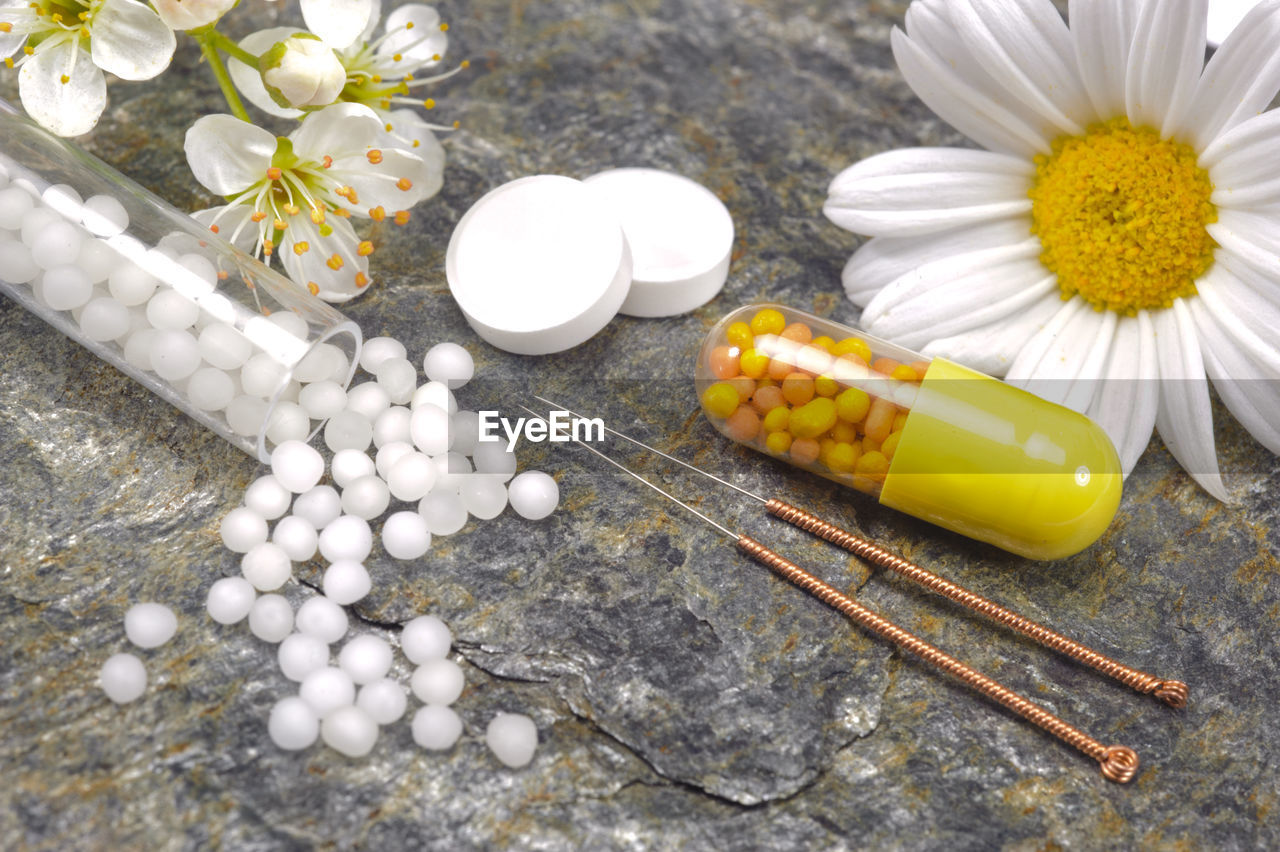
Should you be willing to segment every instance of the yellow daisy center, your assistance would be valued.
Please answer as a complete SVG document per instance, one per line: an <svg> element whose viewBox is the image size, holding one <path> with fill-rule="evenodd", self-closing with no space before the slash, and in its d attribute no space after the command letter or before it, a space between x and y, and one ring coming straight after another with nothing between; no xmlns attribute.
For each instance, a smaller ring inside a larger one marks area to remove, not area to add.
<svg viewBox="0 0 1280 852"><path fill-rule="evenodd" d="M1123 117L1090 127L1084 135L1060 137L1052 143L1052 154L1036 156L1036 173L1032 188L1032 232L1041 239L1041 262L1056 275L1064 300L1078 294L1095 307L1133 315L1137 310L1170 307L1174 299L1196 294L1195 280L1211 266L1215 244L1204 227L1218 219L1210 198L1213 188L1206 171L1197 166L1195 150L1145 127L1135 128Z"/></svg>

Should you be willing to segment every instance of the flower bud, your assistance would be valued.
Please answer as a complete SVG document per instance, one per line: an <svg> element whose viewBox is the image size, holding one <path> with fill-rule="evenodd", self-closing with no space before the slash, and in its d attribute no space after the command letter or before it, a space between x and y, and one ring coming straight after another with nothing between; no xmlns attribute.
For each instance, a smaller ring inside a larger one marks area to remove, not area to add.
<svg viewBox="0 0 1280 852"><path fill-rule="evenodd" d="M237 4L238 0L153 0L152 4L163 21L170 29L177 31L190 30L205 26L214 22Z"/></svg>
<svg viewBox="0 0 1280 852"><path fill-rule="evenodd" d="M270 96L279 106L293 108L324 107L334 102L344 87L346 80L346 70L332 49L310 33L298 33L276 43L260 57L259 66L265 88Z"/></svg>

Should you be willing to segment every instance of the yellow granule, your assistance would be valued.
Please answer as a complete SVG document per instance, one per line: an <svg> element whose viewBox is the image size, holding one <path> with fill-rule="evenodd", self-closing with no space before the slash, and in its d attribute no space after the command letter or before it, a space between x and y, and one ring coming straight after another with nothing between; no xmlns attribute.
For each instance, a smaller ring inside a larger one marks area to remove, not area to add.
<svg viewBox="0 0 1280 852"><path fill-rule="evenodd" d="M1195 280L1212 265L1215 243L1204 228L1218 218L1210 199L1213 188L1206 171L1196 166L1196 152L1186 144L1162 138L1149 127L1134 128L1122 117L1091 127L1084 135L1055 139L1051 154L1036 156L1036 176L1029 194L1032 200L1032 232L1041 239L1041 262L1057 276L1064 300L1077 293L1097 308L1133 315L1137 310L1169 307L1176 298L1195 295Z"/></svg>

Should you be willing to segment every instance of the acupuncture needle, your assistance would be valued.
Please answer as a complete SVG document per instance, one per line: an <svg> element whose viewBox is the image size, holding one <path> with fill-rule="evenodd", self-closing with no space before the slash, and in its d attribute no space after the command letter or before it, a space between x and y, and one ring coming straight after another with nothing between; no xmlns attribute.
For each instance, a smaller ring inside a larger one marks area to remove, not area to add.
<svg viewBox="0 0 1280 852"><path fill-rule="evenodd" d="M571 439L577 444L687 511L734 541L740 552L844 615L870 632L917 656L929 664L949 674L1098 762L1103 776L1113 782L1126 783L1135 776L1139 763L1138 755L1129 747L1116 745L1106 746L1043 708L874 612L752 538L731 530L600 451L579 440ZM539 415L524 406L519 406L534 416Z"/></svg>
<svg viewBox="0 0 1280 852"><path fill-rule="evenodd" d="M948 580L865 539L777 498L765 498L605 425L605 431L763 504L769 514L827 541L872 564L892 571L925 588L986 616L1028 637L1042 645L1080 662L1144 694L1152 694L1173 708L1185 708L1189 689L1184 682L1156 677L1118 662L1084 645ZM541 402L579 417L584 416L542 397L534 395Z"/></svg>

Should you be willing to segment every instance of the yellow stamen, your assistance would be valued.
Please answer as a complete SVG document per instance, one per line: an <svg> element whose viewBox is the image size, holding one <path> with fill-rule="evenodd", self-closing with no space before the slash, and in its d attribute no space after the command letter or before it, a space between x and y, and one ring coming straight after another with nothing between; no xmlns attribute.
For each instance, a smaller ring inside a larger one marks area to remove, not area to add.
<svg viewBox="0 0 1280 852"><path fill-rule="evenodd" d="M448 23L441 23L439 26L440 31L444 32L448 32L449 27Z"/></svg>
<svg viewBox="0 0 1280 852"><path fill-rule="evenodd" d="M376 222L382 222L385 217L385 209L381 206L377 206L377 207L369 209L368 214L371 219Z"/></svg>
<svg viewBox="0 0 1280 852"><path fill-rule="evenodd" d="M300 256L309 250L309 243L306 241L300 241L294 244L293 249L296 255Z"/></svg>
<svg viewBox="0 0 1280 852"><path fill-rule="evenodd" d="M357 247L357 255L363 257L371 255L374 251L374 247L371 241L366 240L360 242Z"/></svg>
<svg viewBox="0 0 1280 852"><path fill-rule="evenodd" d="M1148 127L1134 128L1122 117L1092 127L1082 136L1055 139L1051 154L1036 156L1036 175L1029 194L1032 199L1032 232L1041 238L1041 262L1056 275L1064 300L1078 294L1095 307L1132 315L1139 310L1170 307L1175 299L1196 294L1195 282L1211 265L1216 244L1204 228L1218 218L1210 198L1213 188L1206 171L1197 166L1195 150L1183 143L1164 138Z"/></svg>
<svg viewBox="0 0 1280 852"><path fill-rule="evenodd" d="M274 248L274 244L272 240L268 239L264 239L262 243L263 247L264 256L268 256L272 255Z"/></svg>
<svg viewBox="0 0 1280 852"><path fill-rule="evenodd" d="M217 224L210 224L209 230L213 233L217 234L221 230Z"/></svg>
<svg viewBox="0 0 1280 852"><path fill-rule="evenodd" d="M410 221L410 212L407 210L400 210L395 213L394 218L395 225L404 226Z"/></svg>
<svg viewBox="0 0 1280 852"><path fill-rule="evenodd" d="M435 108L436 102L432 98L428 98L423 101L424 108L430 110Z"/></svg>
<svg viewBox="0 0 1280 852"><path fill-rule="evenodd" d="M12 30L12 24L9 22L0 22L0 33L10 33Z"/></svg>
<svg viewBox="0 0 1280 852"><path fill-rule="evenodd" d="M273 225L276 230L285 230L287 226L287 222L278 218L274 220Z"/></svg>
<svg viewBox="0 0 1280 852"><path fill-rule="evenodd" d="M323 208L312 208L310 217L314 224L322 224L325 220L325 213Z"/></svg>
<svg viewBox="0 0 1280 852"><path fill-rule="evenodd" d="M69 75L62 74L59 81L63 84L69 83L70 79Z"/></svg>
<svg viewBox="0 0 1280 852"><path fill-rule="evenodd" d="M357 272L354 280L358 288L364 288L370 282L364 272Z"/></svg>
<svg viewBox="0 0 1280 852"><path fill-rule="evenodd" d="M280 179L282 174L281 170L277 167L268 167L266 175L269 180L275 181Z"/></svg>
<svg viewBox="0 0 1280 852"><path fill-rule="evenodd" d="M407 177L401 177L396 184L397 188L402 191L409 191L412 187L412 182Z"/></svg>
<svg viewBox="0 0 1280 852"><path fill-rule="evenodd" d="M319 295L319 287L315 282L309 281L307 285L309 292L314 296Z"/></svg>
<svg viewBox="0 0 1280 852"><path fill-rule="evenodd" d="M381 163L383 159L383 155L380 150L375 148L376 149L369 149L366 153L367 160L372 164L377 164Z"/></svg>
<svg viewBox="0 0 1280 852"><path fill-rule="evenodd" d="M460 67L467 70L470 66L469 60L464 60L460 63Z"/></svg>
<svg viewBox="0 0 1280 852"><path fill-rule="evenodd" d="M256 211L249 216L252 222L258 223L262 221L266 218L266 213L263 211Z"/></svg>
<svg viewBox="0 0 1280 852"><path fill-rule="evenodd" d="M326 264L331 269L336 271L341 269L344 264L343 260L336 252L327 259Z"/></svg>

